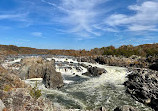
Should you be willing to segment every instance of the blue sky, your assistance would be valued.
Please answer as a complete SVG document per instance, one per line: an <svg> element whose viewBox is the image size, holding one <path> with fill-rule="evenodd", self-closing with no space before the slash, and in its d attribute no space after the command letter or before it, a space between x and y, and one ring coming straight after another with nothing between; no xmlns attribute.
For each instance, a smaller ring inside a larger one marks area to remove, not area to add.
<svg viewBox="0 0 158 111"><path fill-rule="evenodd" d="M91 49L96 47L100 47L112 45L118 47L121 45L127 45L129 44L136 45L148 43L158 43L158 0L0 0L0 44L11 44L19 46L25 46L37 48L56 49Z"/></svg>

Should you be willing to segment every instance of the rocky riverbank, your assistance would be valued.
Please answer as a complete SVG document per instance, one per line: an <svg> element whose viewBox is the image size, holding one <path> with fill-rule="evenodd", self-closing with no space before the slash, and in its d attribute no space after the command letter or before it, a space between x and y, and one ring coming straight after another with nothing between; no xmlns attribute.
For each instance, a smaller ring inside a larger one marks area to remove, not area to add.
<svg viewBox="0 0 158 111"><path fill-rule="evenodd" d="M6 68L4 68L1 64L0 69L0 100L1 102L0 107L3 107L0 110L9 111L50 111L54 110L53 105L52 107L52 102L42 96L37 99L36 99L30 95L30 91L32 90L31 86L23 81L21 80L32 78L37 78L42 77L44 81L46 87L51 88L57 88L62 86L63 84L63 80L60 73L59 73L55 71L54 63L53 59L52 61L48 61L40 57L35 57L31 58L25 58L18 62L3 64Z"/></svg>
<svg viewBox="0 0 158 111"><path fill-rule="evenodd" d="M0 102L1 100L0 107L0 111L31 111L29 110L36 111L49 111L46 109L53 108L51 103L50 101L45 99L46 98L41 97L36 101L30 96L29 92L31 89L30 85L26 84L16 75L8 70L4 69L1 65L0 67Z"/></svg>
<svg viewBox="0 0 158 111"><path fill-rule="evenodd" d="M136 56L134 55L128 58L127 58L123 56L118 56L118 57L116 56L107 55L103 56L95 56L91 57L87 56L83 57L78 57L78 61L81 62L97 63L102 64L106 64L110 66L128 67L139 68L147 68L155 70L158 70L158 58L154 57L144 57Z"/></svg>
<svg viewBox="0 0 158 111"><path fill-rule="evenodd" d="M128 76L128 81L127 81L124 83L127 88L127 92L134 98L139 101L150 106L154 109L156 110L154 111L158 111L158 72L156 71L151 70L147 69L128 69L131 70L131 74L129 75Z"/></svg>

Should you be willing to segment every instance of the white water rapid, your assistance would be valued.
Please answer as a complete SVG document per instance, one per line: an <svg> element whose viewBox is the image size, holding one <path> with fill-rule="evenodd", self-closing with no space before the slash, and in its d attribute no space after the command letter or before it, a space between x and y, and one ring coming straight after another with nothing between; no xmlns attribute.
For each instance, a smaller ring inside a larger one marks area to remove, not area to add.
<svg viewBox="0 0 158 111"><path fill-rule="evenodd" d="M79 65L79 62L78 62L72 58L67 59L66 57L54 57L53 59L55 59L56 63L56 71L61 72L62 75L64 80L65 85L63 88L59 89L47 89L42 82L42 78L35 78L27 80L25 80L25 82L34 86L36 80L37 82L38 80L38 86L42 91L43 95L50 99L54 104L56 106L61 106L66 108L87 110L88 109L96 109L102 106L106 107L110 111L111 111L118 106L126 105L130 105L138 108L142 111L152 111L152 109L138 102L133 99L126 93L125 92L125 88L123 84L127 79L126 76L128 75L127 73L127 69L122 67L118 67L102 65L99 64L83 63L88 66L88 65L95 66L100 68L104 68L107 72L98 77L88 77L81 74L87 71L87 69ZM47 60L51 60L52 58L47 58Z"/></svg>

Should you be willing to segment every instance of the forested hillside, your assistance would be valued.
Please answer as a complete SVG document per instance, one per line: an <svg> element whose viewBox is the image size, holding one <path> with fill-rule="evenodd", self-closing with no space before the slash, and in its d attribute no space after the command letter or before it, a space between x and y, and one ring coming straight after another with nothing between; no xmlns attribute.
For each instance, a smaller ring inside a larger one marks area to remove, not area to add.
<svg viewBox="0 0 158 111"><path fill-rule="evenodd" d="M158 56L158 43L154 43L156 44L146 44L137 46L127 45L120 46L119 48L115 48L114 46L111 46L99 48L95 48L89 51L85 50L86 49L80 50L63 50L65 49L57 50L39 49L27 47L19 47L12 45L0 45L0 55L5 55L16 54L14 55L21 54L45 54L62 55L80 56L86 56L103 55L114 55L118 56L122 55L123 56L130 57L131 55L146 56Z"/></svg>
<svg viewBox="0 0 158 111"><path fill-rule="evenodd" d="M114 55L118 56L122 55L123 56L130 57L131 55L146 56L157 56L158 54L158 43L154 44L145 44L137 46L129 45L125 45L118 47L120 48L116 48L113 46L105 47L92 49L91 51L93 54L104 55Z"/></svg>

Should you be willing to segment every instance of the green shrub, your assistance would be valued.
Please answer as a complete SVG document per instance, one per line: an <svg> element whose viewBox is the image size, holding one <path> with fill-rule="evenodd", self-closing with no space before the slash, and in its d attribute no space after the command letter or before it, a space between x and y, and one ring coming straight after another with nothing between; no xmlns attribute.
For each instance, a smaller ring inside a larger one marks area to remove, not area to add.
<svg viewBox="0 0 158 111"><path fill-rule="evenodd" d="M7 92L11 90L12 89L10 85L5 85L3 89L3 90Z"/></svg>
<svg viewBox="0 0 158 111"><path fill-rule="evenodd" d="M36 100L42 95L41 92L41 90L39 90L37 84L37 80L36 83L34 87L30 90L30 94L32 97L33 98Z"/></svg>

